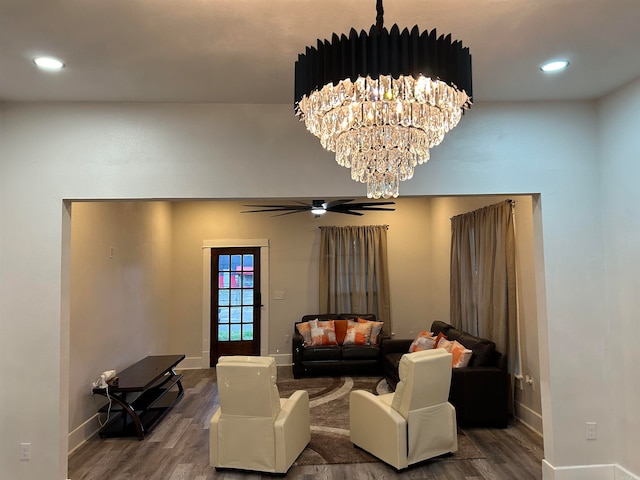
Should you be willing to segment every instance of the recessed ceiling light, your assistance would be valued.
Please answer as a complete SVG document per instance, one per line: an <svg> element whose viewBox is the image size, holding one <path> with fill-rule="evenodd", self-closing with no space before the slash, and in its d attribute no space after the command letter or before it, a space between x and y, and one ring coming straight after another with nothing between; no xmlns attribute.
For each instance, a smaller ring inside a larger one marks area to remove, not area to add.
<svg viewBox="0 0 640 480"><path fill-rule="evenodd" d="M51 71L55 71L60 70L64 67L64 63L60 60L56 58L52 57L37 57L33 59L33 60L36 65L41 69Z"/></svg>
<svg viewBox="0 0 640 480"><path fill-rule="evenodd" d="M544 72L555 72L563 70L567 68L570 62L566 60L555 60L544 64L539 67Z"/></svg>

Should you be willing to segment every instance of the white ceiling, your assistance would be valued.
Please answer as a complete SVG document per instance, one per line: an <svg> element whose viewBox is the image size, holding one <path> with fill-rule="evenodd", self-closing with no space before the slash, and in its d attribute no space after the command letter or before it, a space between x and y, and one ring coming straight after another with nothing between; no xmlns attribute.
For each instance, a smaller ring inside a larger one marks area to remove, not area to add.
<svg viewBox="0 0 640 480"><path fill-rule="evenodd" d="M293 99L293 68L297 55L319 38L330 38L332 33L347 33L351 27L368 30L375 21L375 0L0 0L0 101L132 101L161 102L291 103ZM463 42L473 56L474 102L576 99L595 99L640 76L640 0L397 0L384 0L385 26L433 28ZM39 72L32 63L32 57L44 54L58 56L68 65L59 73ZM561 56L571 61L570 69L561 74L545 75L539 71L539 63Z"/></svg>

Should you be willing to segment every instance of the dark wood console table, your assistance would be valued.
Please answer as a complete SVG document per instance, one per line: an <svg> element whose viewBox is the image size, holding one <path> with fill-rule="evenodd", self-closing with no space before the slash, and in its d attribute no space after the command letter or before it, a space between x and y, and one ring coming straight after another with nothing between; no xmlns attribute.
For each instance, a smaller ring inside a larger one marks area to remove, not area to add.
<svg viewBox="0 0 640 480"><path fill-rule="evenodd" d="M105 396L110 402L98 411L102 413L110 413L108 419L99 432L101 437L122 436L137 436L140 441L152 428L184 394L183 388L181 383L182 375L176 374L174 367L184 359L186 355L164 355L162 356L149 356L136 363L117 374L117 381L108 382L108 388L94 388L93 393Z"/></svg>

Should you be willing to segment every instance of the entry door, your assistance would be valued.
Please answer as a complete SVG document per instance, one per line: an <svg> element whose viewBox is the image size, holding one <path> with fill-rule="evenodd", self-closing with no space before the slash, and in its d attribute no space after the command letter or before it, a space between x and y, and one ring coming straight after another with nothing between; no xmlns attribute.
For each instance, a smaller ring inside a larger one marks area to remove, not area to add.
<svg viewBox="0 0 640 480"><path fill-rule="evenodd" d="M260 355L260 320L261 306L260 283L260 247L239 247L237 248L213 248L211 260L212 281L211 304L211 339L210 366L215 367L219 357L225 355Z"/></svg>

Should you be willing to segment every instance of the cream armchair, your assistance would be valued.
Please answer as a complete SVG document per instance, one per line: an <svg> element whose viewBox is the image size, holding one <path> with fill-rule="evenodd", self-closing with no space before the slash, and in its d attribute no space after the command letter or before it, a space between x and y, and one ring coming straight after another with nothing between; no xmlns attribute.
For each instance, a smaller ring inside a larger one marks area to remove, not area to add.
<svg viewBox="0 0 640 480"><path fill-rule="evenodd" d="M351 392L349 409L351 442L399 470L406 468L411 465L436 456L457 451L457 430L455 408L447 401L451 382L452 362L452 355L443 349L435 349L406 354L402 357L399 367L400 380L394 393L377 396L365 391L358 390Z"/></svg>
<svg viewBox="0 0 640 480"><path fill-rule="evenodd" d="M210 423L210 464L218 469L223 468L249 470L274 473L285 473L310 441L309 393L301 390L294 392L289 399L280 399L276 383L277 371L274 359L269 357L231 356L220 358L216 368L220 406L214 414Z"/></svg>

